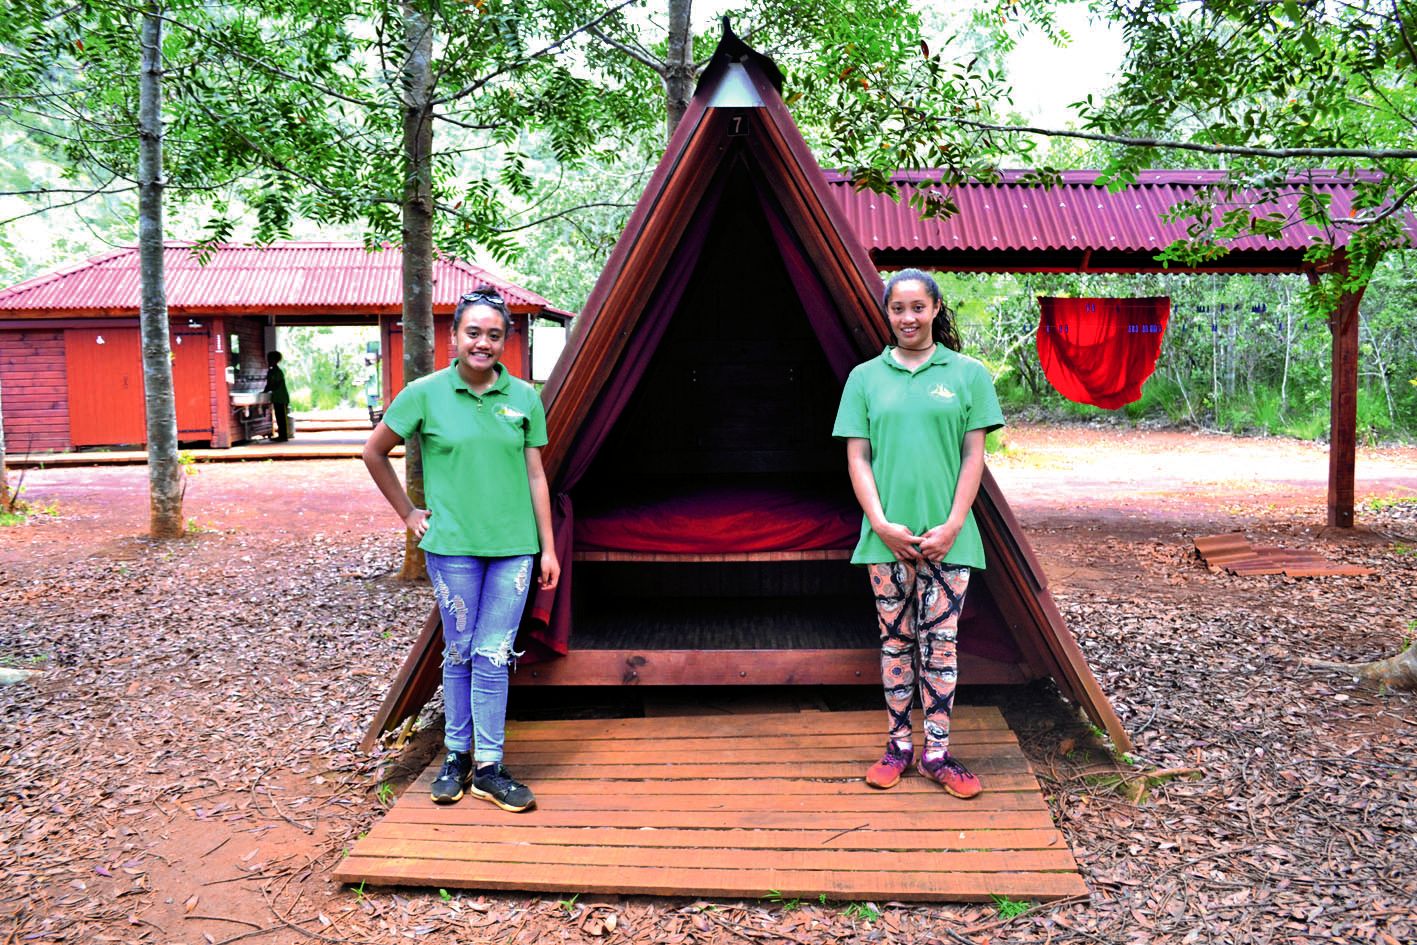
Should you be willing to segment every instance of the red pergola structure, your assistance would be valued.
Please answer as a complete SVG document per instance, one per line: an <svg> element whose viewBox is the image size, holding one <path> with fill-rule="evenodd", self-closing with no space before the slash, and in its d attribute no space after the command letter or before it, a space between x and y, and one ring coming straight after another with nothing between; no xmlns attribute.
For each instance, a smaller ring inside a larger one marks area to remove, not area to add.
<svg viewBox="0 0 1417 945"><path fill-rule="evenodd" d="M1165 221L1170 208L1226 183L1226 172L1213 170L1143 170L1133 184L1114 191L1098 183L1099 171L1065 171L1058 186L1044 188L1025 184L1026 171L1004 172L997 182L972 182L943 188L959 210L947 218L924 219L909 199L940 181L939 171L901 172L894 178L901 200L855 188L846 174L827 174L828 185L876 267L887 270L910 267L951 272L1304 274L1313 282L1325 271L1347 272L1346 235L1339 233L1336 252L1321 267L1305 260L1307 250L1328 237L1316 226L1299 219L1300 194L1305 189L1329 200L1329 215L1338 220L1353 214L1354 175L1315 171L1287 179L1288 190L1276 200L1244 188L1227 194L1223 207L1243 207L1261 214L1280 213L1291 222L1274 238L1251 236L1230 241L1228 253L1200 266L1180 266L1156 261L1162 249L1187 235L1188 220ZM1353 527L1358 371L1360 290L1343 294L1328 321L1332 337L1332 376L1327 524L1343 528ZM1410 245L1417 245L1417 219L1407 215L1405 231Z"/></svg>

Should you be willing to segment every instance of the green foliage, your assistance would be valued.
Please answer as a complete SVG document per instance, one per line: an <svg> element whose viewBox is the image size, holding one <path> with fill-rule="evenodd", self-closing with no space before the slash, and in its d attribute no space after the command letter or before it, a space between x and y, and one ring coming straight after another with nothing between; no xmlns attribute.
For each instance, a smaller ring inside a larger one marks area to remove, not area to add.
<svg viewBox="0 0 1417 945"><path fill-rule="evenodd" d="M36 668L41 667L51 659L53 655L46 653L36 653L20 655L5 651L0 651L0 666L24 668Z"/></svg>
<svg viewBox="0 0 1417 945"><path fill-rule="evenodd" d="M989 432L986 436L985 445L987 455L996 456L1009 454L1012 450L1007 438L1006 430L1000 429Z"/></svg>
<svg viewBox="0 0 1417 945"><path fill-rule="evenodd" d="M363 386L368 377L379 370L378 366L366 364L366 345L379 340L376 327L336 327L293 327L281 330L279 347L285 359L281 364L286 373L292 408L296 411L327 410L342 407L365 407Z"/></svg>
<svg viewBox="0 0 1417 945"><path fill-rule="evenodd" d="M527 135L527 168L533 181L522 208L513 208L500 232L516 235L522 245L517 260L536 260L525 276L525 283L566 309L579 311L665 144L666 90L662 75L670 41L657 25L647 25L644 17L617 10L596 26L597 39L577 48L600 87L600 104L618 132L612 139L603 139L571 165L552 137L537 132ZM884 0L843 0L825 5L773 0L740 0L724 10L735 32L772 57L785 75L784 96L807 141L818 149L830 147L839 133L866 134L879 125L881 108L860 86L862 76L891 73L918 58L919 17L909 7ZM695 73L705 64L721 33L717 23L691 38Z"/></svg>
<svg viewBox="0 0 1417 945"><path fill-rule="evenodd" d="M995 907L1000 918L1004 920L1010 920L1017 917L1030 910L1032 906L1031 902L1013 900L1005 896L995 894L992 898Z"/></svg>
<svg viewBox="0 0 1417 945"><path fill-rule="evenodd" d="M873 904L866 902L853 902L847 904L841 909L841 913L849 918L861 921L870 924L880 919L881 913Z"/></svg>
<svg viewBox="0 0 1417 945"><path fill-rule="evenodd" d="M1300 220L1320 229L1305 258L1322 277L1298 293L1303 311L1316 315L1332 311L1339 296L1365 285L1385 250L1404 245L1401 207L1417 194L1417 154L1411 132L1417 120L1417 64L1412 53L1411 16L1402 4L1263 2L1232 0L1180 3L1175 0L1097 0L1091 11L1122 26L1128 48L1119 83L1107 94L1076 103L1082 128L1047 129L1041 136L1001 117L1009 105L1007 82L991 56L965 52L951 59L923 48L911 66L841 74L838 96L870 99L835 132L825 164L850 167L859 185L894 195L889 179L896 168L929 169L941 186L915 198L925 213L947 215L957 210L948 186L966 179L993 180L1005 161L1023 158L1036 169L1028 180L1044 185L1057 179L1061 164L1034 157L1039 140L1076 135L1088 146L1072 155L1102 169L1104 183L1129 184L1144 167L1223 166L1229 177L1173 209L1174 219L1188 221L1188 235L1163 255L1184 264L1210 261L1239 236L1270 236ZM1069 38L1056 28L1057 0L993 0L980 9L974 23L999 50L1010 46L1021 31L1035 25L1065 46ZM1355 172L1353 207L1333 205L1307 175L1317 171ZM1285 217L1254 207L1289 198L1296 210ZM1260 192L1260 204L1236 203L1238 189Z"/></svg>
<svg viewBox="0 0 1417 945"><path fill-rule="evenodd" d="M1417 496L1393 496L1391 497L1376 497L1369 500L1366 504L1367 508L1373 511L1380 511L1385 509L1408 504L1417 504Z"/></svg>
<svg viewBox="0 0 1417 945"><path fill-rule="evenodd" d="M800 897L786 897L778 890L773 889L768 891L765 897L767 900L780 906L784 912L789 912L797 910L801 907L802 901Z"/></svg>
<svg viewBox="0 0 1417 945"><path fill-rule="evenodd" d="M1201 276L1163 273L1143 275L941 275L937 279L956 316L966 350L993 370L1000 399L1011 416L1031 412L1090 421L1168 423L1240 433L1261 433L1323 440L1329 431L1330 334L1324 321L1307 314L1300 278L1269 276ZM1143 387L1141 399L1114 412L1063 400L1043 376L1035 348L1039 295L1106 296L1168 296L1173 310L1155 372ZM1417 272L1411 253L1392 253L1378 269L1361 305L1360 387L1357 418L1360 439L1369 443L1417 438L1417 387L1403 382L1417 373L1417 336L1410 331L1412 305L1417 304Z"/></svg>
<svg viewBox="0 0 1417 945"><path fill-rule="evenodd" d="M380 804L387 807L391 805L394 798L395 789L391 782L382 782L377 789L376 796Z"/></svg>
<svg viewBox="0 0 1417 945"><path fill-rule="evenodd" d="M60 508L57 500L52 500L44 505L40 505L22 500L17 491L12 491L8 502L0 506L0 527L11 527L21 525L39 516L56 517L60 516Z"/></svg>

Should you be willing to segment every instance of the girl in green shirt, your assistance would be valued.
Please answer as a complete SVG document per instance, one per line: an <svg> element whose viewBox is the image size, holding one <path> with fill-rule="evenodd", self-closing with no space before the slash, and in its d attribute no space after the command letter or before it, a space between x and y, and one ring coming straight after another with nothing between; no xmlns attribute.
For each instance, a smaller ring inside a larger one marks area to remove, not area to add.
<svg viewBox="0 0 1417 945"><path fill-rule="evenodd" d="M956 634L971 568L984 566L982 542L970 511L982 477L985 433L1004 423L990 375L980 362L958 353L959 338L933 277L910 268L890 278L882 302L896 344L851 371L832 432L847 441L848 466L854 492L864 514L862 537L851 560L867 566L876 604L882 650L882 670L890 729L885 755L867 772L867 783L876 788L892 788L915 758L910 711L918 683L924 713L925 745L916 769L957 797L970 798L981 792L980 781L949 753L949 728L957 675Z"/></svg>
<svg viewBox="0 0 1417 945"><path fill-rule="evenodd" d="M455 361L447 368L414 381L398 394L368 439L362 456L376 484L408 530L419 538L442 617L444 642L443 681L447 757L430 790L434 803L454 803L468 793L515 813L535 805L533 791L510 775L503 762L509 667L517 654L512 648L535 570L542 589L554 589L560 577L554 548L548 489L539 449L547 443L544 410L533 386L510 375L499 361L513 327L506 303L493 287L485 286L462 297L452 316ZM416 433L421 440L427 509L415 506L388 459L391 449Z"/></svg>

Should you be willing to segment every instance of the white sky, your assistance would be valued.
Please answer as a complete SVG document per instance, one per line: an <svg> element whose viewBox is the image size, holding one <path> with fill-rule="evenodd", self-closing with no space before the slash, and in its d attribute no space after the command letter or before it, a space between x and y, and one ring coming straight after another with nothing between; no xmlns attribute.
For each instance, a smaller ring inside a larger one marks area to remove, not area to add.
<svg viewBox="0 0 1417 945"><path fill-rule="evenodd" d="M1114 84L1123 53L1122 31L1113 24L1089 23L1085 4L1073 3L1058 12L1059 25L1069 33L1072 42L1066 47L1057 47L1039 31L1030 31L1007 58L1007 70L1014 86L1013 105L1029 123L1047 127L1065 127L1071 117L1070 103L1084 99L1089 92L1097 96Z"/></svg>
<svg viewBox="0 0 1417 945"><path fill-rule="evenodd" d="M1068 104L1083 99L1089 93L1102 93L1112 85L1124 51L1121 30L1113 24L1089 22L1086 2L1072 2L1060 5L1056 14L1058 26L1069 34L1071 43L1059 48L1038 30L1030 30L1007 58L1007 71L1014 87L1014 107L1028 123L1051 127L1066 127L1073 116ZM923 13L927 30L955 31L966 24L972 8L978 6L981 0L913 0ZM696 31L712 30L732 0L695 0L692 13ZM659 3L651 0L636 8L647 19L660 24L663 13ZM932 49L940 47L942 35L926 35ZM706 55L707 50L695 50L696 56Z"/></svg>

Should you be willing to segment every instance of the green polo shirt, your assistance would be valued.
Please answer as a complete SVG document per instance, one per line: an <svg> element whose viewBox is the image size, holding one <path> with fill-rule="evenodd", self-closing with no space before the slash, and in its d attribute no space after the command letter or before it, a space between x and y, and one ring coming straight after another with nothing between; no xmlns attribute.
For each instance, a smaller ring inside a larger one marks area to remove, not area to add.
<svg viewBox="0 0 1417 945"><path fill-rule="evenodd" d="M853 368L845 386L832 434L839 438L867 438L871 445L873 474L887 521L907 526L916 536L948 520L961 468L961 450L965 432L1000 428L1005 423L989 372L979 361L937 344L933 356L913 373L896 361L889 346L880 356ZM985 567L982 541L972 510L944 561L954 566ZM876 535L863 515L861 537L851 559L854 564L886 563L896 560L887 545Z"/></svg>
<svg viewBox="0 0 1417 945"><path fill-rule="evenodd" d="M539 395L531 385L510 375L499 363L496 383L480 396L472 391L453 366L418 379L400 392L383 416L383 422L404 440L414 433L420 434L426 499L432 517L419 547L435 554L499 557L540 552L524 449L547 444L545 415Z"/></svg>

